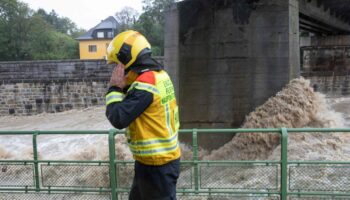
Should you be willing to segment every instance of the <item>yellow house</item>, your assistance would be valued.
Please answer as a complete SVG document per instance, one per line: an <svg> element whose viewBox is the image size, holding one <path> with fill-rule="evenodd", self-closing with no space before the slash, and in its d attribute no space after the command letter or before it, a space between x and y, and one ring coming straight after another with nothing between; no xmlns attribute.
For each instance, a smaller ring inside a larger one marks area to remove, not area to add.
<svg viewBox="0 0 350 200"><path fill-rule="evenodd" d="M114 37L117 34L119 25L115 18L111 16L107 18L84 34L76 39L79 41L80 59L105 59L107 47L108 47L109 43Z"/></svg>

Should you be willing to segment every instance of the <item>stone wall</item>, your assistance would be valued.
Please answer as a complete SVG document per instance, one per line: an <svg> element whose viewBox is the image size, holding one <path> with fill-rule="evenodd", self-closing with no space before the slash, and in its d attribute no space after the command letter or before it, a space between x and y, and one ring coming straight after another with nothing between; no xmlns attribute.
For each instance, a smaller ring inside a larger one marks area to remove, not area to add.
<svg viewBox="0 0 350 200"><path fill-rule="evenodd" d="M325 94L329 97L335 97L350 96L350 84L349 86L350 78L350 36L339 35L337 36L320 36L306 37L301 41L302 75L303 76L311 81L311 84L315 90Z"/></svg>
<svg viewBox="0 0 350 200"><path fill-rule="evenodd" d="M315 46L301 47L302 63L302 70L308 72L313 71L311 72L318 71L324 71L345 72L350 71L350 45L346 45L336 46L338 45L322 46L319 45Z"/></svg>
<svg viewBox="0 0 350 200"><path fill-rule="evenodd" d="M104 60L59 60L57 61L36 61L14 62L0 62L0 115L30 115L45 112L51 113L56 112L60 112L75 108L79 109L95 105L104 105L104 98L110 74L113 66L107 66Z"/></svg>
<svg viewBox="0 0 350 200"><path fill-rule="evenodd" d="M31 115L46 112L50 113L66 111L74 108L77 109L85 108L96 105L105 105L104 95L107 89L113 65L107 65L104 60L62 60L60 61L36 61L14 62L0 62L0 116L9 115ZM163 58L156 58L159 62L163 63Z"/></svg>
<svg viewBox="0 0 350 200"><path fill-rule="evenodd" d="M346 74L342 73L326 72L305 72L301 74L303 75L302 76L310 80L311 86L313 86L314 90L320 92L324 94L328 97L339 97L350 96L350 73Z"/></svg>
<svg viewBox="0 0 350 200"><path fill-rule="evenodd" d="M56 61L35 61L13 62L0 62L0 79L2 83L35 82L39 81L70 80L97 80L106 79L110 74L111 68L106 65L104 60L58 60Z"/></svg>
<svg viewBox="0 0 350 200"><path fill-rule="evenodd" d="M56 112L61 112L75 108L79 109L89 107L95 105L104 105L104 96L107 86L108 81L97 81L87 80L85 81L53 81L51 82L41 81L18 83L14 83L0 84L0 113L2 116L11 114L18 115L30 115L45 112L51 113Z"/></svg>

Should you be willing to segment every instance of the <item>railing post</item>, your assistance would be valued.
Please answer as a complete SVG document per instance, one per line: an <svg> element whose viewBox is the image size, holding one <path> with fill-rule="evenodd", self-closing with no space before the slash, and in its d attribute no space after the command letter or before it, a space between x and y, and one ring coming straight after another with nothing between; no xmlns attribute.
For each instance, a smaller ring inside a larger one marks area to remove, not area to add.
<svg viewBox="0 0 350 200"><path fill-rule="evenodd" d="M194 174L195 188L196 194L198 194L199 186L199 175L198 158L198 146L197 133L197 129L193 129L192 134L192 140L193 156L194 170Z"/></svg>
<svg viewBox="0 0 350 200"><path fill-rule="evenodd" d="M287 185L288 163L288 133L286 128L281 128L281 200L287 200L287 196L288 192L287 190L288 186Z"/></svg>
<svg viewBox="0 0 350 200"><path fill-rule="evenodd" d="M39 172L38 154L37 149L37 136L39 135L39 131L35 131L33 135L33 142L32 140L33 146L33 152L34 166L34 170L35 184L36 192L38 192L40 191L40 187Z"/></svg>
<svg viewBox="0 0 350 200"><path fill-rule="evenodd" d="M115 159L116 161L115 150L115 140L114 138L115 134L115 130L111 129L109 132L109 160L110 164L109 168L111 189L112 196L112 200L118 200L118 196L116 191L117 187L116 174Z"/></svg>

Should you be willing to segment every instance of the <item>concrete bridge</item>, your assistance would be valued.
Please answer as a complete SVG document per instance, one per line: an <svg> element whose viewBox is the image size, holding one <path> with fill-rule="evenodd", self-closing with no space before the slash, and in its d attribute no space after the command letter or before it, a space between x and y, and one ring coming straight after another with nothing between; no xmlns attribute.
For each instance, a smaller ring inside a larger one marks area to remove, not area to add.
<svg viewBox="0 0 350 200"><path fill-rule="evenodd" d="M305 32L321 36L350 34L350 2L341 0L184 0L173 7L167 14L165 33L165 63L174 79L181 108L182 128L199 127L213 128L238 127L244 122L244 116L266 101L269 97L274 95L292 79L300 76L300 34ZM230 136L224 138L213 135L213 140L200 141L205 146L215 147L213 141L219 146L231 138Z"/></svg>

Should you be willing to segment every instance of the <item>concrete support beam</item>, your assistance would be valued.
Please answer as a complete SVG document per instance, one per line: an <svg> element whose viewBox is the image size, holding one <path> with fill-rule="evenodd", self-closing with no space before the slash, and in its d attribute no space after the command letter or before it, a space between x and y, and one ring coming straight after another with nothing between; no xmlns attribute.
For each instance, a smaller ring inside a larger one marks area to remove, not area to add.
<svg viewBox="0 0 350 200"><path fill-rule="evenodd" d="M178 74L178 80L180 107L180 118L183 128L224 128L241 126L246 115L279 91L292 79L299 76L300 55L299 50L299 15L298 0L261 0L257 2L248 0L233 1L219 0L194 0L190 1L184 1L178 4L178 10L171 10L167 19L165 45L165 62L170 68L172 74ZM200 139L200 144L208 148L215 148L230 140L232 136L218 136L214 134Z"/></svg>
<svg viewBox="0 0 350 200"><path fill-rule="evenodd" d="M288 6L289 14L289 65L289 80L300 76L300 48L299 43L300 45L299 39L300 41L299 33L300 35L299 26L300 28L299 19L299 4L298 0L289 0L289 8Z"/></svg>
<svg viewBox="0 0 350 200"><path fill-rule="evenodd" d="M178 100L179 98L179 13L177 7L177 5L173 5L171 9L167 11L165 19L165 41L164 45L165 49L164 56L164 65L166 70L169 74L172 79L175 88L175 92Z"/></svg>
<svg viewBox="0 0 350 200"><path fill-rule="evenodd" d="M299 7L300 17L304 20L310 21L313 23L317 23L318 25L323 27L323 29L331 29L333 34L344 33L350 33L350 24L340 18L339 13L338 14L333 10L329 9L325 6L319 1L315 0L299 0Z"/></svg>

